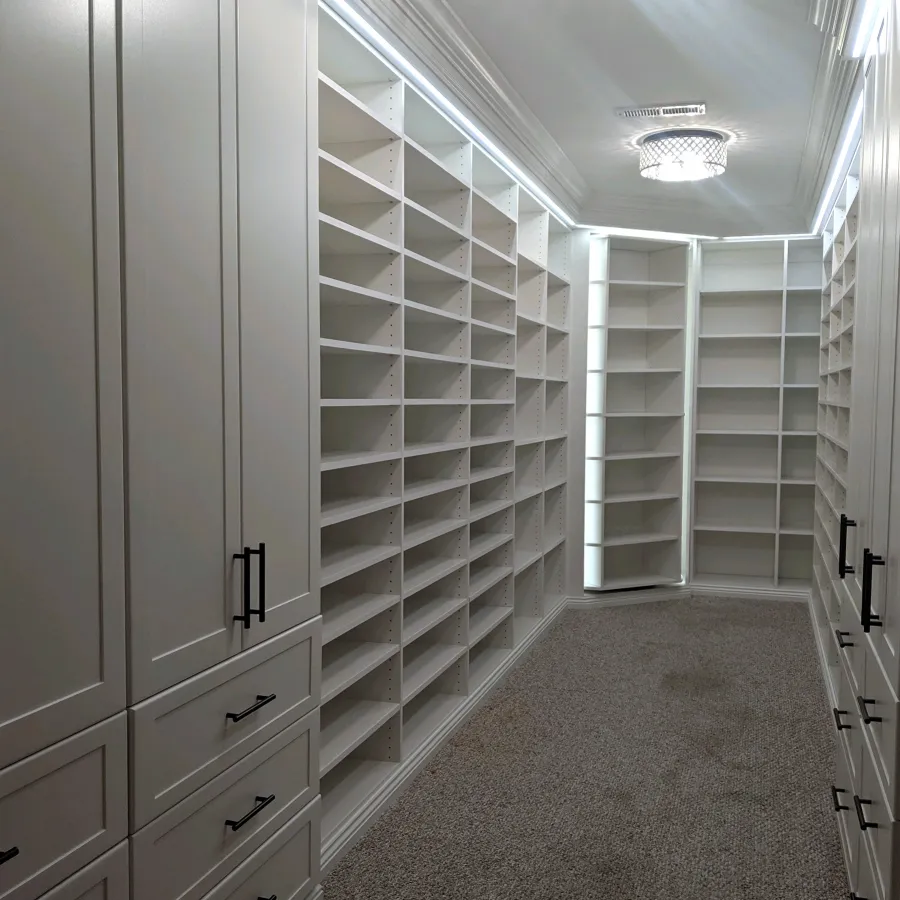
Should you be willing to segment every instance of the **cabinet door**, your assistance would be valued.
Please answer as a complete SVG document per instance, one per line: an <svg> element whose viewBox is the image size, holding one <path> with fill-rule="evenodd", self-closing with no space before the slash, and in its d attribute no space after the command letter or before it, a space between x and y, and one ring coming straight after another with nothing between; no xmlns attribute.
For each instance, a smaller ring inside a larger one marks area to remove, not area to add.
<svg viewBox="0 0 900 900"><path fill-rule="evenodd" d="M4 296L0 308L0 367L4 429L0 444L0 658L6 676L0 696L0 768L125 708L123 492L115 0L46 0L40 3L1 3L0 8L0 261Z"/></svg>
<svg viewBox="0 0 900 900"><path fill-rule="evenodd" d="M257 643L318 614L318 590L311 587L310 508L310 433L310 383L309 314L317 298L311 293L307 250L309 229L307 97L308 43L315 43L315 31L307 25L315 13L315 4L290 0L258 0L242 5L238 25L238 53L241 63L238 104L241 111L238 138L240 153L240 238L242 475L243 542L251 547L265 543L266 615L264 624L254 616L250 628L243 631L245 646ZM252 591L258 588L257 557L252 558ZM254 592L252 609L258 608L259 597Z"/></svg>
<svg viewBox="0 0 900 900"><path fill-rule="evenodd" d="M879 52L877 62L884 70L885 94L881 117L886 123L883 171L884 211L882 230L881 286L877 310L879 343L877 355L873 492L871 543L867 544L874 554L884 557L885 565L873 567L872 590L872 611L883 624L871 628L870 636L872 644L891 685L897 686L900 675L900 526L900 498L893 496L893 485L900 485L900 460L896 459L900 428L900 395L895 388L897 379L898 295L900 288L900 169L900 137L896 124L900 109L900 67L898 63L900 28L895 4L890 4L879 47L887 43L888 53Z"/></svg>
<svg viewBox="0 0 900 900"><path fill-rule="evenodd" d="M217 663L240 649L240 628L232 619L239 610L240 568L231 557L240 547L240 412L237 244L236 48L235 5L212 0L157 0L122 4L122 58L125 224L130 593L132 701L138 701Z"/></svg>

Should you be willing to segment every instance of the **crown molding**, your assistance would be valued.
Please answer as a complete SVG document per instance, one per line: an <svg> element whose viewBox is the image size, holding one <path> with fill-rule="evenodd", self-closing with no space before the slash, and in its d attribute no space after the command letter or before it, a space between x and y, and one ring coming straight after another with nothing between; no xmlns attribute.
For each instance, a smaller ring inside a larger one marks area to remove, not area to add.
<svg viewBox="0 0 900 900"><path fill-rule="evenodd" d="M344 0L348 5L438 85L536 181L577 222L589 187L559 145L492 61L472 34L444 0Z"/></svg>

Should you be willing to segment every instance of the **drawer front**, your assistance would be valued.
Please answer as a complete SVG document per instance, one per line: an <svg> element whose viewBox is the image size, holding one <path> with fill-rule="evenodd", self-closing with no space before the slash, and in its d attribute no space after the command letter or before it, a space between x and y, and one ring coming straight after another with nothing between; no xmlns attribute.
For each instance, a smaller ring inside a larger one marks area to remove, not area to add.
<svg viewBox="0 0 900 900"><path fill-rule="evenodd" d="M127 780L127 727L125 714L121 713L0 772L0 853L17 848L17 853L0 866L0 899L5 900L33 900L71 875L127 836L128 785Z"/></svg>
<svg viewBox="0 0 900 900"><path fill-rule="evenodd" d="M861 780L861 757L863 750L863 726L858 714L856 697L851 684L847 666L842 664L838 668L837 707L834 716L834 723L849 766L850 783L854 791L858 790ZM842 726L838 729L838 722Z"/></svg>
<svg viewBox="0 0 900 900"><path fill-rule="evenodd" d="M845 600L842 604L840 624L837 629L840 633L838 643L842 645L840 651L841 658L848 670L854 692L858 692L864 684L866 651L866 640L860 624L859 618L854 609L853 605L849 600Z"/></svg>
<svg viewBox="0 0 900 900"><path fill-rule="evenodd" d="M858 854L860 847L860 833L855 820L853 797L854 793L847 759L841 741L836 741L836 771L832 794L832 800L836 807L835 812L851 888L855 888L858 866Z"/></svg>
<svg viewBox="0 0 900 900"><path fill-rule="evenodd" d="M209 891L318 794L318 709L279 734L135 834L132 839L133 900L196 900Z"/></svg>
<svg viewBox="0 0 900 900"><path fill-rule="evenodd" d="M130 896L128 850L127 841L123 841L115 848L46 894L43 900L126 900Z"/></svg>
<svg viewBox="0 0 900 900"><path fill-rule="evenodd" d="M319 704L321 660L321 618L315 619L130 709L132 748L132 830L138 830L313 709Z"/></svg>
<svg viewBox="0 0 900 900"><path fill-rule="evenodd" d="M891 900L893 898L886 898L880 893L870 852L866 842L861 840L860 845L859 863L857 879L855 883L855 891L857 900Z"/></svg>
<svg viewBox="0 0 900 900"><path fill-rule="evenodd" d="M869 741L872 756L880 778L884 786L892 818L900 818L898 800L897 731L900 706L875 654L869 654L866 663L865 689L856 701L871 721L860 720Z"/></svg>
<svg viewBox="0 0 900 900"><path fill-rule="evenodd" d="M320 879L320 847L321 801L317 797L307 808L293 818L207 896L203 900L243 900L260 897L267 898L274 896L281 900L303 900L310 895Z"/></svg>
<svg viewBox="0 0 900 900"><path fill-rule="evenodd" d="M900 837L900 829L892 819L885 795L878 776L877 769L867 746L863 756L861 789L858 795L859 813L854 810L854 817L862 820L856 822L872 860L875 879L880 895L890 900L895 896L892 886L896 866L898 837Z"/></svg>

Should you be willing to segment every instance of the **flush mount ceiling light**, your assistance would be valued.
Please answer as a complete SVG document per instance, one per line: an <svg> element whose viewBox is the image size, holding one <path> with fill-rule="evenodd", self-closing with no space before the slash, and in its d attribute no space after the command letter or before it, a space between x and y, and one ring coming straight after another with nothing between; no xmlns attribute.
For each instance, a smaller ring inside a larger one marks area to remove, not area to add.
<svg viewBox="0 0 900 900"><path fill-rule="evenodd" d="M674 182L702 180L720 175L724 172L727 164L727 137L719 132L700 129L677 129L651 133L640 139L640 172L643 177L655 180Z"/></svg>

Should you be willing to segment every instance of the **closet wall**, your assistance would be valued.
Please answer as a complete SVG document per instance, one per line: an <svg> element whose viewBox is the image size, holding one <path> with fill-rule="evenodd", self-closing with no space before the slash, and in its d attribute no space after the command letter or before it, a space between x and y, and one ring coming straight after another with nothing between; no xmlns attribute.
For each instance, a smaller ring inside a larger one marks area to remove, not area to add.
<svg viewBox="0 0 900 900"><path fill-rule="evenodd" d="M305 44L315 9L294 0L256 0L250 5L212 0L124 4L49 0L40 4L5 4L0 12L3 39L0 153L5 165L0 263L10 295L0 308L0 375L8 389L2 467L0 595L5 619L0 641L5 687L0 700L0 896L9 900L66 900L101 895L120 900L220 900L237 895L308 897L319 880L318 719L321 628L315 556L310 539L308 172Z"/></svg>
<svg viewBox="0 0 900 900"><path fill-rule="evenodd" d="M566 593L569 505L569 437L573 293L587 280L586 236L576 236L359 36L323 8L319 20L318 140L321 436L321 586L324 629L321 756L324 856L329 867L377 809L444 738L561 607Z"/></svg>

